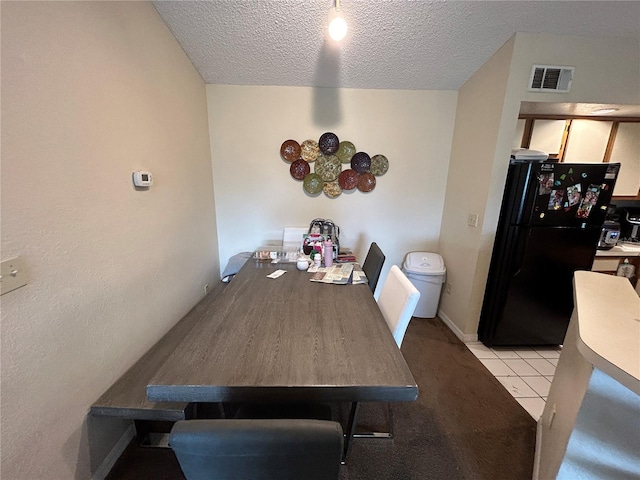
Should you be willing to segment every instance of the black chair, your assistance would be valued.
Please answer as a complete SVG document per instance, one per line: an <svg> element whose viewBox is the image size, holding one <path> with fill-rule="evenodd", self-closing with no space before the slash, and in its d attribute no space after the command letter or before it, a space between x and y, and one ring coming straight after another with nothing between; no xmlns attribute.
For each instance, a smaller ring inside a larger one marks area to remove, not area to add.
<svg viewBox="0 0 640 480"><path fill-rule="evenodd" d="M372 242L364 262L362 268L368 280L369 286L372 292L374 294L381 271L386 257L376 243Z"/></svg>
<svg viewBox="0 0 640 480"><path fill-rule="evenodd" d="M334 480L338 479L343 447L343 432L339 423L330 421L298 419L218 419L214 420L185 420L176 422L172 428L169 442L187 480L234 480L238 479L267 480Z"/></svg>

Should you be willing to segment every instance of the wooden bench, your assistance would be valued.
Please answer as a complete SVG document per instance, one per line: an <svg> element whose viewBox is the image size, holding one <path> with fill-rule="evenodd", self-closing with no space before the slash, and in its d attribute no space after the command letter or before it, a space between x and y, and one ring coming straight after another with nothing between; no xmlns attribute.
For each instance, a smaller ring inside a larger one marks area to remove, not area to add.
<svg viewBox="0 0 640 480"><path fill-rule="evenodd" d="M175 421L191 418L193 414L193 405L187 402L152 402L147 400L146 389L148 382L155 373L157 369L175 349L184 336L210 311L215 307L216 299L222 292L227 284L220 282L197 304L166 334L105 392L91 407L90 414L97 416L109 416L132 420Z"/></svg>

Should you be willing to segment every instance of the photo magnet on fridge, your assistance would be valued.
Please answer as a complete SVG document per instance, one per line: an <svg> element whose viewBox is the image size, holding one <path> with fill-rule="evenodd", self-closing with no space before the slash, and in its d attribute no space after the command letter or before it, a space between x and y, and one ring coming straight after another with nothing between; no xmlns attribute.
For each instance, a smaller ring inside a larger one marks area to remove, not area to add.
<svg viewBox="0 0 640 480"><path fill-rule="evenodd" d="M548 205L548 210L559 210L562 206L563 201L564 197L564 190L552 190L551 193Z"/></svg>
<svg viewBox="0 0 640 480"><path fill-rule="evenodd" d="M554 173L546 173L542 174L538 177L539 183L539 188L538 195L546 195L551 193L551 190L554 183Z"/></svg>
<svg viewBox="0 0 640 480"><path fill-rule="evenodd" d="M599 185L595 185L591 184L587 189L576 214L576 218L588 218L591 212L591 210L596 204L598 200L599 195L601 188Z"/></svg>
<svg viewBox="0 0 640 480"><path fill-rule="evenodd" d="M580 202L581 198L581 184L578 183L567 188L567 195L568 207L572 207L576 205Z"/></svg>
<svg viewBox="0 0 640 480"><path fill-rule="evenodd" d="M607 171L604 178L610 180L615 179L617 176L619 171L620 165L621 164L610 164L607 169Z"/></svg>

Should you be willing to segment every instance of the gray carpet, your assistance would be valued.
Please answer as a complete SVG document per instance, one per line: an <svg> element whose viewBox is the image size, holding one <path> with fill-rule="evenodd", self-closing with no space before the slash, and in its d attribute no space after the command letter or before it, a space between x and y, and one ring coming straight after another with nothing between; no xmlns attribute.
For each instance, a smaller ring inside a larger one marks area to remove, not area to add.
<svg viewBox="0 0 640 480"><path fill-rule="evenodd" d="M530 479L532 475L535 440L535 422L530 416L439 319L421 319L413 318L408 329L401 349L419 387L420 395L416 402L393 404L395 439L355 439L347 465L342 467L341 480L387 479L391 480L428 479L453 480L457 479L516 480ZM142 448L132 444L114 467L107 480L179 480L184 478L170 449ZM369 427L385 427L386 405L363 404L360 415L361 421Z"/></svg>
<svg viewBox="0 0 640 480"><path fill-rule="evenodd" d="M419 386L420 393L417 402L393 404L395 436L394 441L377 440L355 441L349 463L341 476L342 480L370 479L380 478L389 479L530 479L532 475L535 440L535 422L530 416L439 319L427 320L414 318L411 322L402 346L404 356ZM365 405L365 409L374 410L376 405Z"/></svg>

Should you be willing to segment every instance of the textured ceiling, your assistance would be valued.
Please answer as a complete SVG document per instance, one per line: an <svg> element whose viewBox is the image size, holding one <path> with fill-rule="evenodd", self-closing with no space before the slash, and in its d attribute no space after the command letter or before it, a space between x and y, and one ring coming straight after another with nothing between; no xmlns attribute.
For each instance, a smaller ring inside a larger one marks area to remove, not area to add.
<svg viewBox="0 0 640 480"><path fill-rule="evenodd" d="M211 84L306 86L360 88L456 90L503 44L516 32L549 33L598 37L640 37L640 2L598 1L430 1L408 0L341 0L341 7L349 26L347 37L339 44L324 39L328 14L334 0L212 0L208 1L157 1L153 3L205 81Z"/></svg>

